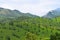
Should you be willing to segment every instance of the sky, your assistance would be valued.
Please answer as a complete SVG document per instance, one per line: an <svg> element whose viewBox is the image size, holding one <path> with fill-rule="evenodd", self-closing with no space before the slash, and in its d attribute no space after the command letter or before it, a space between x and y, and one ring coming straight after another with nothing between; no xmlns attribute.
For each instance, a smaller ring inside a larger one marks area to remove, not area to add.
<svg viewBox="0 0 60 40"><path fill-rule="evenodd" d="M12 10L16 9L24 13L29 13L40 16L46 15L48 12L49 11L59 8L60 8L60 0L0 0L0 7L7 8Z"/></svg>

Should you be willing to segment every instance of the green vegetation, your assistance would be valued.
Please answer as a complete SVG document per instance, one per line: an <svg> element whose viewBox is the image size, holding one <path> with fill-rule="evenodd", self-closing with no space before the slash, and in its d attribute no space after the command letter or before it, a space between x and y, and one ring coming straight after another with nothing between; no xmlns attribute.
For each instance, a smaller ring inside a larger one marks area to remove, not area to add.
<svg viewBox="0 0 60 40"><path fill-rule="evenodd" d="M0 18L11 18L9 19L17 18L21 16L25 16L34 17L38 17L35 15L33 15L29 13L23 13L17 10L13 10L2 8L0 8Z"/></svg>
<svg viewBox="0 0 60 40"><path fill-rule="evenodd" d="M60 15L59 14L60 14L60 11L58 12L58 15L56 17L55 14L57 14L57 12L55 11L54 12L50 12L45 16L44 17L39 17L35 15L32 15L32 14L28 13L25 14L25 13L20 12L18 10L9 10L9 9L0 8L0 40L60 40ZM53 15L52 13L54 13ZM52 17L52 16L54 16ZM47 16L48 15L48 16ZM59 15L59 16L58 15ZM48 17L48 18L47 18Z"/></svg>
<svg viewBox="0 0 60 40"><path fill-rule="evenodd" d="M55 33L55 34L50 36L50 40L60 40L60 33Z"/></svg>
<svg viewBox="0 0 60 40"><path fill-rule="evenodd" d="M60 40L60 17L58 17L51 19L44 18L36 17L35 18L26 16L23 16L19 17L15 19L1 19L6 21L1 21L0 24L0 40ZM58 37L58 38L57 39L57 37Z"/></svg>

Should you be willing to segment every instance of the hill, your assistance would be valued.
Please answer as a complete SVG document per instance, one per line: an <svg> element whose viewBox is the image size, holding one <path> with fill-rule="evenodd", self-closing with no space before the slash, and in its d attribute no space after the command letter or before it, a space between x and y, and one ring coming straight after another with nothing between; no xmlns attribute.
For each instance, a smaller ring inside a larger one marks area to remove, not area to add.
<svg viewBox="0 0 60 40"><path fill-rule="evenodd" d="M1 17L6 18L16 18L22 16L34 17L36 17L36 15L33 15L29 13L23 13L17 10L9 10L11 9L0 8L0 18L3 18Z"/></svg>
<svg viewBox="0 0 60 40"><path fill-rule="evenodd" d="M60 17L56 17L51 19L47 18L40 17L33 15L29 13L26 13L26 14L19 12L21 11L16 10L12 10L8 9L0 8L0 17L1 15L0 21L1 19L0 24L0 40L60 40ZM12 20L11 18L12 16ZM8 17L8 15L9 15L9 16ZM2 20L2 18L3 18L3 19Z"/></svg>
<svg viewBox="0 0 60 40"><path fill-rule="evenodd" d="M6 9L4 8L0 8L0 22L4 22L17 19L17 18L25 16L23 17L31 17L36 18L34 17L38 17L40 16L33 15L29 13L23 13L15 9L15 10Z"/></svg>
<svg viewBox="0 0 60 40"><path fill-rule="evenodd" d="M54 10L48 12L47 15L42 16L45 18L52 18L59 17L60 15L60 8L58 8Z"/></svg>
<svg viewBox="0 0 60 40"><path fill-rule="evenodd" d="M55 34L56 32L59 33L60 33L60 17L52 19L41 18L35 17L37 18L27 17L22 16L18 18L17 19L5 22L1 23L3 22L0 23L0 40L50 40L50 36ZM54 39L54 38L53 37L53 39Z"/></svg>

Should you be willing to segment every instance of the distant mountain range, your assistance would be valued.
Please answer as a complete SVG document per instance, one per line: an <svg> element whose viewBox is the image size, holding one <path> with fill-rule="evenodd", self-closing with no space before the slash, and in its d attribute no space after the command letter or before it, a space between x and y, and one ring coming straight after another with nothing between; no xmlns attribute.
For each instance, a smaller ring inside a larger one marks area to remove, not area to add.
<svg viewBox="0 0 60 40"><path fill-rule="evenodd" d="M2 8L0 8L0 18L15 18L23 16L23 17L27 16L25 17L38 17L40 16L33 15L29 13L23 13L18 10L13 10ZM60 8L57 8L57 9L50 11L45 15L44 14L43 18L54 18L60 16Z"/></svg>
<svg viewBox="0 0 60 40"><path fill-rule="evenodd" d="M36 15L33 15L29 13L23 13L17 10L13 10L2 8L0 8L0 18L14 18L22 16L26 17L24 16L31 17L36 17Z"/></svg>
<svg viewBox="0 0 60 40"><path fill-rule="evenodd" d="M57 8L57 9L50 11L45 15L42 17L47 18L52 18L59 17L60 15L60 8Z"/></svg>

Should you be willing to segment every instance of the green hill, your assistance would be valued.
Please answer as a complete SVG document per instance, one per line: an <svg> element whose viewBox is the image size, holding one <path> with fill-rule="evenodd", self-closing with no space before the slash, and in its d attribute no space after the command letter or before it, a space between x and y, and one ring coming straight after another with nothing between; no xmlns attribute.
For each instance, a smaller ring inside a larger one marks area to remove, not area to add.
<svg viewBox="0 0 60 40"><path fill-rule="evenodd" d="M13 10L2 8L0 8L0 18L16 18L22 16L34 17L36 17L36 15L33 15L29 13L23 13L17 10Z"/></svg>
<svg viewBox="0 0 60 40"><path fill-rule="evenodd" d="M60 17L56 17L51 19L47 18L44 18L33 15L29 13L25 14L20 12L17 10L12 10L1 8L0 9L0 16L3 16L0 18L0 40L60 40ZM13 17L12 19L10 18ZM3 12L3 10L4 10L4 11ZM8 10L9 10L9 11L8 12ZM3 15L1 15L1 14L2 14ZM8 17L8 15L9 15L9 16Z"/></svg>
<svg viewBox="0 0 60 40"><path fill-rule="evenodd" d="M6 22L0 23L0 40L50 40L50 35L54 35L56 32L59 33L60 33L60 17L52 19L38 18L39 17L34 18L30 17L26 17L22 16L23 17L20 17L15 20L8 21Z"/></svg>
<svg viewBox="0 0 60 40"><path fill-rule="evenodd" d="M46 15L42 16L45 18L52 18L59 17L60 15L60 8L57 8L57 9L49 11Z"/></svg>

